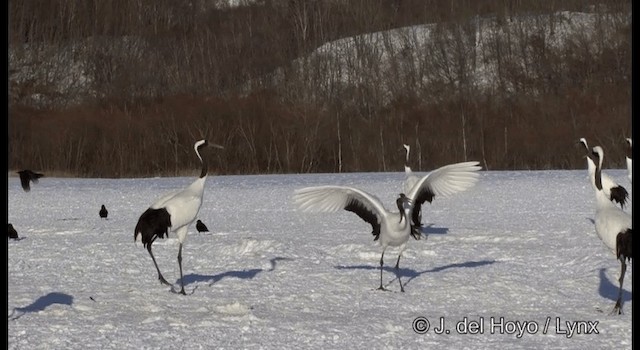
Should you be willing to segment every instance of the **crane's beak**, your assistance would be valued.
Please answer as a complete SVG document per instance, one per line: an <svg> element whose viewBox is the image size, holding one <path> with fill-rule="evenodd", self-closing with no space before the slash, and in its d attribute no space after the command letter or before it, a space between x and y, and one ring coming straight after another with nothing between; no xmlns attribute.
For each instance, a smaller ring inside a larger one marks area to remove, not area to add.
<svg viewBox="0 0 640 350"><path fill-rule="evenodd" d="M218 144L212 143L208 143L208 146L220 149L224 149L224 147Z"/></svg>

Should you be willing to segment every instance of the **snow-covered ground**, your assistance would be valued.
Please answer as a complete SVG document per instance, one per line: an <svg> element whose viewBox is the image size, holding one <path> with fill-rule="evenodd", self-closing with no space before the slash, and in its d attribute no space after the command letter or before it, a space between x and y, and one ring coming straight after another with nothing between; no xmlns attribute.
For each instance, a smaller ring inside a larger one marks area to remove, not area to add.
<svg viewBox="0 0 640 350"><path fill-rule="evenodd" d="M618 289L619 263L596 236L594 227L595 199L585 171L484 171L476 188L424 205L423 222L430 223L428 240L410 241L401 261L400 273L406 292L401 294L394 272L395 250L387 250L383 280L391 292L378 291L380 249L370 233L371 227L351 212L305 213L297 211L290 199L295 188L327 184L353 185L377 195L391 210L404 178L404 173L377 173L245 176L210 176L199 218L210 228L210 233L198 233L192 225L183 253L183 261L187 296L171 293L170 288L159 283L150 255L133 237L137 219L150 203L168 190L185 186L195 177L134 179L90 179L44 178L27 193L22 191L17 176L9 179L8 217L23 239L8 242L8 349L247 349L408 348L495 349L503 345L510 349L553 348L580 349L631 348L632 267L629 263L624 286L624 315L610 315ZM163 275L178 286L177 241L173 235L167 240L159 240L152 246ZM630 191L625 170L606 170ZM425 335L414 332L412 325L423 326L421 316L431 323ZM102 220L97 213L103 203L109 211L109 220ZM448 332L436 334L442 319Z"/></svg>

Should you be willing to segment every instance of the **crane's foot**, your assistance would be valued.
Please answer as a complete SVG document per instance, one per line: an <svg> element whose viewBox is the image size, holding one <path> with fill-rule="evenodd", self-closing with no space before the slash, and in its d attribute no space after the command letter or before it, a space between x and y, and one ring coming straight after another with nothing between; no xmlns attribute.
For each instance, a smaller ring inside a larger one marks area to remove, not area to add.
<svg viewBox="0 0 640 350"><path fill-rule="evenodd" d="M197 290L197 286L189 293L187 294L183 286L180 290L176 289L172 286L171 290L170 291L175 294L190 295L194 294L195 290L196 288Z"/></svg>
<svg viewBox="0 0 640 350"><path fill-rule="evenodd" d="M386 288L381 285L380 287L376 288L376 290L385 291L390 292L390 290Z"/></svg>
<svg viewBox="0 0 640 350"><path fill-rule="evenodd" d="M614 307L609 314L610 315L620 315L624 312L622 312L622 307L621 302L622 301L618 300L615 305Z"/></svg>
<svg viewBox="0 0 640 350"><path fill-rule="evenodd" d="M172 284L167 281L166 280L162 275L158 275L160 276L158 278L161 283L166 285L169 286L173 286Z"/></svg>

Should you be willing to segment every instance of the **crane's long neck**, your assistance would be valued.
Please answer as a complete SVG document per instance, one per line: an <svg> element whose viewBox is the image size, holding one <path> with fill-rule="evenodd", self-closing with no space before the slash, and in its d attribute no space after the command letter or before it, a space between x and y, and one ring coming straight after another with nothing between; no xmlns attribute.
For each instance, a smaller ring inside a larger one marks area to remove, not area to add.
<svg viewBox="0 0 640 350"><path fill-rule="evenodd" d="M602 178L602 174L603 154L600 152L596 153L594 152L596 167L594 177L594 182L596 189L596 202L598 208L607 208L612 207L617 208L610 199L605 193L603 189Z"/></svg>
<svg viewBox="0 0 640 350"><path fill-rule="evenodd" d="M602 191L603 190L602 179L602 175L601 171L603 160L603 156L599 155L595 169L595 177L594 182L595 180L595 185L598 191Z"/></svg>
<svg viewBox="0 0 640 350"><path fill-rule="evenodd" d="M208 172L208 165L206 161L201 156L199 151L203 146L201 145L195 148L195 150L196 154L200 160L202 165L202 169L201 171L200 178L204 178L207 176Z"/></svg>
<svg viewBox="0 0 640 350"><path fill-rule="evenodd" d="M409 205L407 205L407 204L409 200L404 194L401 194L399 198L396 201L397 206L399 210L400 219L399 224L403 224L402 228L403 227L406 227L409 219L410 210L411 210Z"/></svg>
<svg viewBox="0 0 640 350"><path fill-rule="evenodd" d="M406 173L410 173L411 171L411 169L409 165L409 158L410 148L408 145L404 145L405 151L406 151L405 162L404 168Z"/></svg>
<svg viewBox="0 0 640 350"><path fill-rule="evenodd" d="M208 174L208 167L207 162L203 160L202 163L202 168L200 176L200 178L205 178Z"/></svg>

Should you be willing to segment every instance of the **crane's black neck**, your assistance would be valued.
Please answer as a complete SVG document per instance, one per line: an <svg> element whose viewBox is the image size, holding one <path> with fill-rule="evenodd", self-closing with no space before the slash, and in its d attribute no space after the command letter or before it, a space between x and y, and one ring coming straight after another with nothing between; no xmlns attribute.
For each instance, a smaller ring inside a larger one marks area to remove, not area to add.
<svg viewBox="0 0 640 350"><path fill-rule="evenodd" d="M200 173L200 178L203 178L207 176L208 172L208 164L205 158L202 157L200 152L203 148L207 146L207 142L205 141L204 143L198 146L196 151L199 159L201 160L202 166L201 175Z"/></svg>
<svg viewBox="0 0 640 350"><path fill-rule="evenodd" d="M409 160L410 148L409 148L405 146L405 153L406 151L405 160L405 167L409 168Z"/></svg>
<svg viewBox="0 0 640 350"><path fill-rule="evenodd" d="M595 185L596 187L600 192L603 188L602 184L601 171L601 161L600 156L598 153L594 152L592 153L593 157L593 160L596 166L595 173Z"/></svg>
<svg viewBox="0 0 640 350"><path fill-rule="evenodd" d="M630 159L632 159L632 147L630 143L628 141L627 143L626 152L626 156Z"/></svg>
<svg viewBox="0 0 640 350"><path fill-rule="evenodd" d="M202 168L200 176L200 178L203 178L208 175L208 166L206 161L204 159L202 162Z"/></svg>
<svg viewBox="0 0 640 350"><path fill-rule="evenodd" d="M400 223L402 222L403 218L406 219L404 207L404 204L408 199L405 194L401 193L396 201L397 206L399 210L400 216Z"/></svg>

